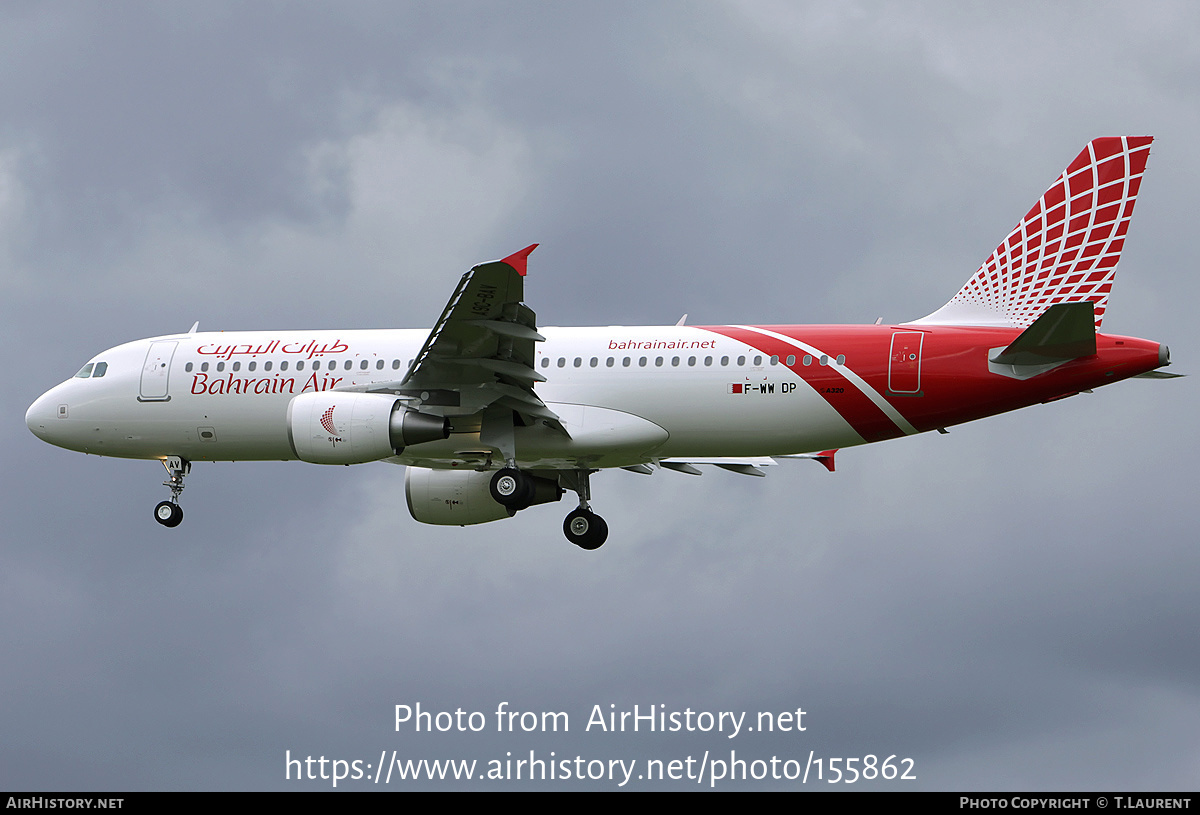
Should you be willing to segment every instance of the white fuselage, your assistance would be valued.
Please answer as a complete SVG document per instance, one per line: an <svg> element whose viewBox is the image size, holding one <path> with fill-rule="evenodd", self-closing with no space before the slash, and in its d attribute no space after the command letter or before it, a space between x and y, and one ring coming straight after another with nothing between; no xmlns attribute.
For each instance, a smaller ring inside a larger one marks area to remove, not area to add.
<svg viewBox="0 0 1200 815"><path fill-rule="evenodd" d="M674 456L754 456L808 451L863 443L863 439L837 411L796 373L752 347L701 327L644 327L542 328L546 341L537 345L536 371L546 378L535 392L560 418L582 449L558 435L517 428L517 455L523 465L542 466L583 457L593 466L618 466ZM61 447L94 454L145 459L181 456L190 460L296 460L287 425L289 402L299 394L401 381L428 334L426 330L358 330L354 331L280 331L200 333L159 337L125 344L96 355L90 365L104 364L104 375L70 379L47 392L28 410L27 423L38 436ZM479 454L478 426L452 416L451 438L408 448L394 461L436 467L454 466Z"/></svg>

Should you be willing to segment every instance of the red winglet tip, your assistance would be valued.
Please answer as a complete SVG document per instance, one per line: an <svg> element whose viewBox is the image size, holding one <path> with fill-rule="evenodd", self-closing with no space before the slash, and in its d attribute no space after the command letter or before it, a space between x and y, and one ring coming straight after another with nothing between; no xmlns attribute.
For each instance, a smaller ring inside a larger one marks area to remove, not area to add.
<svg viewBox="0 0 1200 815"><path fill-rule="evenodd" d="M503 258L501 262L505 263L514 269L520 276L525 276L527 271L527 264L528 256L540 245L535 243L505 258Z"/></svg>
<svg viewBox="0 0 1200 815"><path fill-rule="evenodd" d="M837 448L830 450L822 451L817 455L816 460L826 468L830 472L835 472L835 464L834 457L837 451Z"/></svg>

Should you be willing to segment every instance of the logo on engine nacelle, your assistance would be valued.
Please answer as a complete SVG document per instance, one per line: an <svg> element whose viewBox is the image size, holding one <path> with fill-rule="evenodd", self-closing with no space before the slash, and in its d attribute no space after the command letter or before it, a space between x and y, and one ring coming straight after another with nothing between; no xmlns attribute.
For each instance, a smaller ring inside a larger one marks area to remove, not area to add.
<svg viewBox="0 0 1200 815"><path fill-rule="evenodd" d="M334 406L332 406L325 411L320 420L323 427L330 433L337 436L337 430L333 420Z"/></svg>
<svg viewBox="0 0 1200 815"><path fill-rule="evenodd" d="M322 426L331 434L329 440L335 448L338 441L343 441L338 435L337 428L333 421L333 415L335 406L330 406L322 415L320 421Z"/></svg>

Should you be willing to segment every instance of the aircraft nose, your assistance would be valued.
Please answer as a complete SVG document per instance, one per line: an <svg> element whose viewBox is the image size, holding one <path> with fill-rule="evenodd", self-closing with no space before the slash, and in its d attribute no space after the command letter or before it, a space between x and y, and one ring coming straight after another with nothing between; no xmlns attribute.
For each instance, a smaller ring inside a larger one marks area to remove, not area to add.
<svg viewBox="0 0 1200 815"><path fill-rule="evenodd" d="M27 426L35 435L44 440L49 441L49 430L51 422L56 418L57 406L52 404L51 393L46 393L37 399L28 409L25 417Z"/></svg>

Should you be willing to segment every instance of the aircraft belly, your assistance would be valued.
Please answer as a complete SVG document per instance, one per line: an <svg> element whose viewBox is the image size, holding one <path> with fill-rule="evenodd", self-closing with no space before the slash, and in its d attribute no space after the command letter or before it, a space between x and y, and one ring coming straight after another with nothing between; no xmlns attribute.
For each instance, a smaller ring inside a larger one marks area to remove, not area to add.
<svg viewBox="0 0 1200 815"><path fill-rule="evenodd" d="M182 403L186 408L175 422L176 432L183 435L187 453L174 453L197 460L229 461L236 460L289 460L295 458L287 438L286 415L289 396L245 400L234 408L221 404Z"/></svg>
<svg viewBox="0 0 1200 815"><path fill-rule="evenodd" d="M823 398L797 377L774 373L749 387L740 382L738 388L714 376L700 381L682 378L667 389L649 390L637 382L546 388L547 400L595 405L636 416L665 429L669 437L653 452L654 457L693 456L747 456L803 452L862 444L864 438Z"/></svg>
<svg viewBox="0 0 1200 815"><path fill-rule="evenodd" d="M546 405L556 413L569 434L569 438L555 429L544 426L522 427L516 429L515 440L518 459L525 461L556 459L586 459L596 461L606 460L639 462L646 460L668 439L668 432L658 424L627 412L589 405L551 403Z"/></svg>
<svg viewBox="0 0 1200 815"><path fill-rule="evenodd" d="M176 454L193 461L276 460L295 458L288 443L285 424L286 400L276 399L240 404L235 411L225 406L201 405L196 400L183 397L166 402L140 403L132 414L127 410L123 410L124 421L94 422L88 452L127 458L160 458Z"/></svg>

